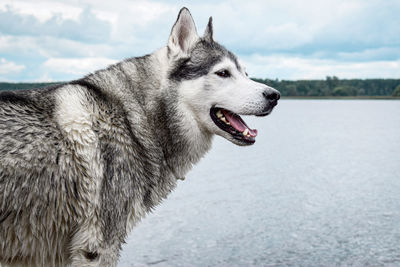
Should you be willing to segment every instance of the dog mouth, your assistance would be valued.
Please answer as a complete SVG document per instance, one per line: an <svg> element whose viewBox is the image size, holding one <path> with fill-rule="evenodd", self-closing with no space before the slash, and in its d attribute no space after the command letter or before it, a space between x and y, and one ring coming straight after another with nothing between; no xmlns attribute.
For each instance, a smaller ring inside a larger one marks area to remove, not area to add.
<svg viewBox="0 0 400 267"><path fill-rule="evenodd" d="M224 131L228 133L235 139L243 143L248 144L253 144L257 135L257 129L251 129L238 114L232 112L228 110L221 108L214 108L216 107L210 109L210 115L212 119L217 126Z"/></svg>

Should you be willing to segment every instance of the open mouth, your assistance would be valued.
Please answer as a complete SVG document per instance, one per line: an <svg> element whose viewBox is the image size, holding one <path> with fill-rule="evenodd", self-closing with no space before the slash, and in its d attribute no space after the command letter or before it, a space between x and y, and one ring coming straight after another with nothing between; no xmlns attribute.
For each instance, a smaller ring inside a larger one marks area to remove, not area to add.
<svg viewBox="0 0 400 267"><path fill-rule="evenodd" d="M217 126L224 131L228 133L235 139L247 144L253 144L257 135L257 130L249 128L247 125L239 115L228 110L221 108L210 108L210 115L212 119Z"/></svg>

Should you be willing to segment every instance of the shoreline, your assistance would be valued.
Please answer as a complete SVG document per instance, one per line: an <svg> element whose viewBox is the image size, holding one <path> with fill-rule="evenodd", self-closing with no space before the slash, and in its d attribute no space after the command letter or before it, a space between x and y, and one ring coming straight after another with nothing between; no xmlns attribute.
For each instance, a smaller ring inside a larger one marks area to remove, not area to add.
<svg viewBox="0 0 400 267"><path fill-rule="evenodd" d="M286 100L400 100L400 97L384 96L282 96L281 99Z"/></svg>

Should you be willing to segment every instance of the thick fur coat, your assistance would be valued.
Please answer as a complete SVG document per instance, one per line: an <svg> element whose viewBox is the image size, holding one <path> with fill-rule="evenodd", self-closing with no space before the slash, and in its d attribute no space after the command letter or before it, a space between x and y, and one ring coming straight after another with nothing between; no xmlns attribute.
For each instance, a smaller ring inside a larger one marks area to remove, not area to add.
<svg viewBox="0 0 400 267"><path fill-rule="evenodd" d="M0 93L0 265L5 266L117 266L121 245L132 227L167 196L176 187L177 179L184 177L191 168L210 148L213 135L218 134L235 143L241 144L238 139L217 127L210 118L210 109L219 103L206 99L198 99L199 95L209 94L213 88L223 87L214 71L222 64L228 64L255 93L260 100L246 101L246 109L235 111L242 114L267 115L275 104L266 99L266 92L277 94L273 89L249 80L235 56L213 40L211 18L204 37L198 37L192 18L188 10L183 8L171 32L167 46L150 55L129 59L75 81L41 89Z"/></svg>

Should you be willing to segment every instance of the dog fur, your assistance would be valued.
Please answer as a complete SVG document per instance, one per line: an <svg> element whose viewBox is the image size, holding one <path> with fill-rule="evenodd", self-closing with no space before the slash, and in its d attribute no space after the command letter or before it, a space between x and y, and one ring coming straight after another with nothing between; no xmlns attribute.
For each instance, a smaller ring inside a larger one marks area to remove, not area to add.
<svg viewBox="0 0 400 267"><path fill-rule="evenodd" d="M149 55L128 59L75 81L44 88L24 91L0 92L0 265L5 266L116 266L120 253L121 245L134 225L164 199L177 186L177 179L184 177L192 167L211 147L212 137L217 134L239 145L249 144L218 127L210 117L210 109L217 107L224 108L238 114L263 116L269 114L279 98L279 92L269 87L250 80L237 57L213 40L213 30L211 17L204 35L199 37L189 11L184 7L179 14L168 41L168 45ZM229 72L230 77L223 77L221 70Z"/></svg>

